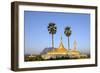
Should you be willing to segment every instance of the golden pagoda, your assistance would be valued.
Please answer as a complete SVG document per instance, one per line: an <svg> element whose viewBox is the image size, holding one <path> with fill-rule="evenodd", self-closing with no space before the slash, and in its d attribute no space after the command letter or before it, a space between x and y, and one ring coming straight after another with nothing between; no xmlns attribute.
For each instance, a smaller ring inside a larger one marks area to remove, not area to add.
<svg viewBox="0 0 100 73"><path fill-rule="evenodd" d="M73 48L69 50L65 48L64 47L63 43L62 42L62 38L61 36L60 44L58 48L52 48L52 49L48 51L44 54L41 55L43 59L47 59L54 58L54 59L58 57L68 57L72 59L75 58L79 58L83 57L86 58L87 56L83 54L82 55L78 49L77 50L77 45L76 41L74 41Z"/></svg>
<svg viewBox="0 0 100 73"><path fill-rule="evenodd" d="M62 41L62 36L61 39L60 43L59 48L55 48L47 52L47 54L57 54L66 55L67 53L67 49L65 49L63 44Z"/></svg>
<svg viewBox="0 0 100 73"><path fill-rule="evenodd" d="M81 55L80 51L77 50L77 43L78 42L74 41L73 46L74 46L72 50L69 50L68 54L72 57L75 58L80 58L80 53Z"/></svg>
<svg viewBox="0 0 100 73"><path fill-rule="evenodd" d="M62 38L61 36L60 44L58 48L54 48L46 53L47 54L45 54L41 56L45 59L48 59L52 57L53 58L59 56L66 56L68 52L66 48L65 50L63 43L62 42Z"/></svg>

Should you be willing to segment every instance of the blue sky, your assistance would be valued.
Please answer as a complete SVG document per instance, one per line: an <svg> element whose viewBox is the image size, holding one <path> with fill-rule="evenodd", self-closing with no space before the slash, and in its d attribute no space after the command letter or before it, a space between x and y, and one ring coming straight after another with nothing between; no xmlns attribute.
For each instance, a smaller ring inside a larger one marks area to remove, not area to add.
<svg viewBox="0 0 100 73"><path fill-rule="evenodd" d="M48 31L47 27L49 22L53 22L55 23L57 27L57 31L55 35L54 36L54 45L56 48L59 47L60 41L60 37L62 36L63 43L65 48L67 49L68 45L67 46L68 42L67 38L64 33L64 29L66 26L70 26L72 31L72 33L70 37L70 48L74 47L73 46L73 43L76 39L77 45L77 49L81 51L81 52L88 53L89 53L90 49L90 14L78 13L70 13L54 12L48 12L32 11L24 11L24 29L25 27L24 31L25 37L24 37L25 42L24 46L25 44L25 54L39 54L43 49L47 47L51 47L52 45L51 36Z"/></svg>

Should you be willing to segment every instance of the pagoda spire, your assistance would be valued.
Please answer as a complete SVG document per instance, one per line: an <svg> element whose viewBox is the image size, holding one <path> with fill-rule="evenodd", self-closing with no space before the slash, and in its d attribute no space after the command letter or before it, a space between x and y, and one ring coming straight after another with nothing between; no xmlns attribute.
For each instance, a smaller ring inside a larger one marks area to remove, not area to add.
<svg viewBox="0 0 100 73"><path fill-rule="evenodd" d="M75 39L73 46L74 44L74 48L72 49L76 50L77 48L77 43Z"/></svg>
<svg viewBox="0 0 100 73"><path fill-rule="evenodd" d="M62 41L62 35L60 41L61 43Z"/></svg>
<svg viewBox="0 0 100 73"><path fill-rule="evenodd" d="M62 42L62 37L61 35L60 42L59 49L64 48L64 46Z"/></svg>

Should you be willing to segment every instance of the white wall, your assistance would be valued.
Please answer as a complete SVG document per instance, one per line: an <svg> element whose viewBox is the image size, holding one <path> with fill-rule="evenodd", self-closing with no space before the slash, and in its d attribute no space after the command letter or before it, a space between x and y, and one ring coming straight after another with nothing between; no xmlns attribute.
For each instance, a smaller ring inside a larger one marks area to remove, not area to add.
<svg viewBox="0 0 100 73"><path fill-rule="evenodd" d="M10 37L11 33L11 16L10 7L11 9L10 3L15 0L4 0L0 0L0 73L14 73L14 72L10 70L10 66L11 56L10 58L11 50L11 45L10 47L11 43L11 37L10 39L11 35ZM92 73L99 73L100 71L100 57L98 58L99 62L99 66L97 67L92 67L80 68L60 69L50 70L46 70L34 71L34 73L42 73L40 72L47 73L87 73L85 72ZM100 0L20 0L23 1L30 1L37 2L35 1L39 2L58 3L72 4L87 5L92 5L96 6L96 5L98 6L98 10L99 12L97 13L100 13L100 4L99 6ZM99 54L97 55L100 56L100 44L98 47ZM100 28L99 22L100 23L99 21L98 24L98 32L99 32L100 30L99 28ZM26 71L25 73L33 73L33 71ZM99 39L98 37L98 42L99 44L100 42L100 38ZM98 19L100 18L100 14L99 14L98 15ZM100 33L97 34L99 35L97 36L100 37L100 34ZM25 72L21 72L23 73ZM16 0L17 1L19 0Z"/></svg>

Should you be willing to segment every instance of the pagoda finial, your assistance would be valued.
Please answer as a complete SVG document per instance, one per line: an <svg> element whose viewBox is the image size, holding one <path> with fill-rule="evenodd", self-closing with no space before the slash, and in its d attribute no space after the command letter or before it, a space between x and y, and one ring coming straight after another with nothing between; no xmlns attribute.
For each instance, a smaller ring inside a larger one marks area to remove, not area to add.
<svg viewBox="0 0 100 73"><path fill-rule="evenodd" d="M74 50L78 49L77 48L77 43L75 39L74 44Z"/></svg>
<svg viewBox="0 0 100 73"><path fill-rule="evenodd" d="M61 35L60 42L59 49L64 48L62 41L62 37Z"/></svg>
<svg viewBox="0 0 100 73"><path fill-rule="evenodd" d="M62 34L61 36L61 43L62 41Z"/></svg>

